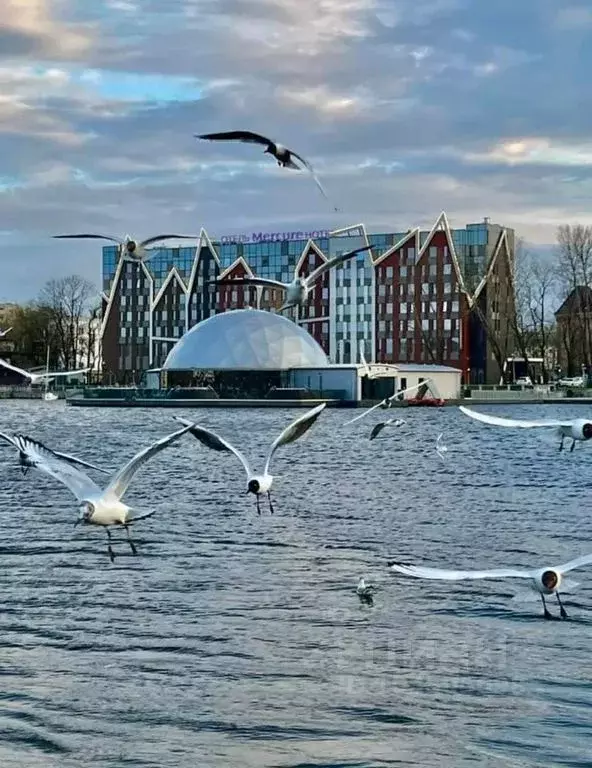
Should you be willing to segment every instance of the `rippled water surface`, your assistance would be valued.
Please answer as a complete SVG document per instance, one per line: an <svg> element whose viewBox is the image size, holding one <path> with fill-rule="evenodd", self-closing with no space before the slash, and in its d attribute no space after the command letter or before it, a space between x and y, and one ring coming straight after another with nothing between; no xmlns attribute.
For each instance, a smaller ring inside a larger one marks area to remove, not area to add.
<svg viewBox="0 0 592 768"><path fill-rule="evenodd" d="M240 464L232 455L214 453L187 436L146 465L133 481L125 501L158 514L136 527L139 556L134 558L118 532L116 563L109 563L103 529L72 526L78 509L68 490L34 470L23 478L11 447L0 448L1 582L3 608L0 614L0 765L4 768L107 768L223 768L333 768L513 766L591 766L592 745L592 572L578 570L579 590L564 597L570 620L543 621L540 602L511 601L519 585L509 581L467 582L451 585L396 576L385 567L387 558L398 557L446 567L556 564L592 550L590 502L592 446L579 444L574 453L559 453L553 434L497 429L470 421L454 408L405 410L406 424L369 443L368 434L379 415L342 428L351 412L330 409L301 441L276 453L275 515L257 515ZM172 413L190 416L235 441L262 464L268 442L301 410L78 409L60 404L1 402L0 430L27 432L52 447L114 469L144 445L176 428ZM499 406L495 412L513 415L580 416L583 406ZM362 574L380 587L373 608L360 604L354 589ZM449 450L444 463L434 451L440 431Z"/></svg>

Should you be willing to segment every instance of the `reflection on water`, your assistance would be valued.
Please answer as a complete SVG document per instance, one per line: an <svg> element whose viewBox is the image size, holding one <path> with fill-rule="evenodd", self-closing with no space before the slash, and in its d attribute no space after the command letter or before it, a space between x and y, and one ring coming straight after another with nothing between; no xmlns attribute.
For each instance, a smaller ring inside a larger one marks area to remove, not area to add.
<svg viewBox="0 0 592 768"><path fill-rule="evenodd" d="M245 495L243 469L234 457L209 451L188 437L143 468L125 499L136 507L159 513L137 527L138 559L121 545L114 565L109 564L103 530L72 527L77 508L67 489L34 472L23 478L9 446L0 452L2 555L0 763L4 768L100 767L221 768L227 766L301 768L404 766L451 768L474 766L589 766L592 671L589 650L592 624L591 573L579 570L580 589L565 599L570 621L543 622L540 603L512 603L512 581L441 584L392 575L384 564L393 556L443 566L471 567L557 563L592 549L588 493L592 445L560 454L555 440L544 434L499 430L467 421L455 408L405 411L406 425L368 440L374 417L342 429L351 412L326 411L305 438L275 454L275 514L256 515L253 497ZM57 448L114 469L150 440L175 429L171 410L70 409L60 404L3 402L0 429L26 432ZM295 416L291 410L178 410L243 445L253 460L263 461L270 440ZM506 407L507 414L580 415L580 405ZM355 589L361 575L377 585L373 607L360 602ZM449 450L442 461L434 448L440 431Z"/></svg>

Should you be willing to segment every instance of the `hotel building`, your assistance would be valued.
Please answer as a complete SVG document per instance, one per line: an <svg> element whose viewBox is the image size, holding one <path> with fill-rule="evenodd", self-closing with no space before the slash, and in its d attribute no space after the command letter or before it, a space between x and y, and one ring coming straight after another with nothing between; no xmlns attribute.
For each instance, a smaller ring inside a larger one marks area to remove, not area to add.
<svg viewBox="0 0 592 768"><path fill-rule="evenodd" d="M334 363L358 363L362 352L368 362L435 363L461 368L464 381L497 383L500 376L500 361L513 352L510 318L513 302L514 231L486 220L451 230L446 215L441 213L430 230L412 229L399 233L369 234L362 224L330 232L255 233L212 240L203 228L197 242L172 248L161 248L144 264L119 259L115 245L103 248L103 316L101 329L103 369L106 381L139 381L143 370L161 366L173 345L190 327L213 314L247 306L275 311L282 305L282 291L240 284L219 286L210 283L220 276L235 278L258 276L290 283L296 270L304 276L332 257L367 244L372 248L324 275L316 284L305 307L287 312L319 342Z"/></svg>

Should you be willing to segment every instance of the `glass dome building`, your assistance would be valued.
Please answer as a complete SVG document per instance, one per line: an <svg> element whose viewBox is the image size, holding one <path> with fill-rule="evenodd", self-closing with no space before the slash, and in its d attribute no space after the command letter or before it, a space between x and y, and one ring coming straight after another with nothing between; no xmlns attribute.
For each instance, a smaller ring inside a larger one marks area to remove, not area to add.
<svg viewBox="0 0 592 768"><path fill-rule="evenodd" d="M224 312L213 316L197 324L178 341L169 353L163 365L163 371L282 371L300 367L317 368L329 366L327 357L322 348L308 332L292 321L278 314L251 308Z"/></svg>

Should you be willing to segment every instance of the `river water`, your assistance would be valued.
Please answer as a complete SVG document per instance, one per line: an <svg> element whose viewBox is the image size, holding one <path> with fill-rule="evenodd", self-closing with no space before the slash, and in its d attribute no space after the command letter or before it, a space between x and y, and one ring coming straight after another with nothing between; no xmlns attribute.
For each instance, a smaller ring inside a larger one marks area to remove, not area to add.
<svg viewBox="0 0 592 768"><path fill-rule="evenodd" d="M385 565L391 556L442 567L537 566L560 563L592 550L590 495L592 446L579 444L574 453L558 452L556 438L546 432L501 430L470 421L455 408L401 410L407 423L370 442L367 434L383 412L344 428L351 411L327 410L303 440L279 450L273 460L275 514L257 515L237 458L211 451L187 436L141 468L125 497L129 505L158 513L134 530L140 554L134 558L118 532L115 564L108 562L104 530L73 525L78 506L67 489L33 470L23 478L10 445L0 450L1 582L0 643L0 765L4 768L223 768L339 768L513 766L590 766L592 750L591 571L584 568L572 574L582 586L564 599L570 620L543 621L541 603L511 600L519 585L511 581L437 583L396 576ZM177 428L172 413L192 417L242 446L261 465L269 442L300 410L82 409L51 402L0 402L0 430L27 433L53 447L115 470L145 444ZM571 405L499 407L494 412L517 416L581 416L585 408ZM378 586L374 606L361 605L354 590L361 575ZM443 462L434 451L439 432L449 450Z"/></svg>

